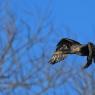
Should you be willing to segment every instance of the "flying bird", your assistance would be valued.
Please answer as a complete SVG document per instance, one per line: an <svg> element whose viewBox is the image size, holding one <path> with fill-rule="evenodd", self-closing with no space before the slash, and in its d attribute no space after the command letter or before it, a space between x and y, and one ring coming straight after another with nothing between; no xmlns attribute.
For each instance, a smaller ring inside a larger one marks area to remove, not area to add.
<svg viewBox="0 0 95 95"><path fill-rule="evenodd" d="M49 61L49 63L54 64L59 62L63 60L70 54L75 54L81 56L87 56L87 62L84 66L83 68L87 68L91 65L94 60L95 63L95 45L93 43L89 42L90 43L83 45L85 44L80 44L80 43L74 40L66 38L64 38L60 41L59 42L56 47L56 49L52 57Z"/></svg>

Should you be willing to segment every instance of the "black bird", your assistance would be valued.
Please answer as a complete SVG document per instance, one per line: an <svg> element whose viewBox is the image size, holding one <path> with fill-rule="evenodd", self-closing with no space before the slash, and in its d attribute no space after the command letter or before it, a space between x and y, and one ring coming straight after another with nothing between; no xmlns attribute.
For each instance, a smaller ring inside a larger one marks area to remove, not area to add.
<svg viewBox="0 0 95 95"><path fill-rule="evenodd" d="M89 42L89 43L85 45L81 44L78 42L74 40L66 38L63 38L57 45L57 47L52 57L49 62L49 63L54 64L65 59L68 55L69 54L74 54L82 56L87 56L87 62L83 68L88 68L92 63L93 60L95 63L95 45L94 44Z"/></svg>

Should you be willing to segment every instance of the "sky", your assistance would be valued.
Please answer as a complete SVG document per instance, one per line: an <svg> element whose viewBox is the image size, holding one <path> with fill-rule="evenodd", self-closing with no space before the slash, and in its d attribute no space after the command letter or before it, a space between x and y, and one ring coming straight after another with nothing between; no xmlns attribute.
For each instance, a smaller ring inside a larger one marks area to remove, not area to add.
<svg viewBox="0 0 95 95"><path fill-rule="evenodd" d="M61 38L66 37L71 38L80 42L84 44L85 44L91 41L91 42L95 43L94 37L95 35L95 0L11 0L11 5L10 9L12 9L16 16L17 20L17 24L19 27L19 19L23 19L23 20L27 21L27 23L33 26L33 30L36 30L36 18L37 19L40 21L39 17L34 16L34 17L31 21L30 17L31 18L29 15L26 15L24 14L31 13L32 15L31 11L32 9L33 14L34 15L35 15L37 10L38 13L37 14L45 14L49 12L47 11L45 10L49 9L53 11L50 13L49 13L50 19L53 23L56 29L58 35L57 37L57 41L55 41L54 46ZM61 94L60 89L62 88L56 90L58 90L58 94L60 92ZM35 23L32 23L32 20L34 20L35 22ZM72 93L72 89L69 88L69 89ZM73 90L73 95L76 94ZM3 0L0 0L0 2L3 2ZM66 86L68 90L68 85L66 85ZM71 93L68 95L72 95ZM25 35L27 34L22 34ZM81 60L80 57L79 59ZM46 95L48 95L47 93ZM9 5L10 7L10 4ZM63 92L64 94L64 91Z"/></svg>
<svg viewBox="0 0 95 95"><path fill-rule="evenodd" d="M90 41L94 41L94 32L95 28L94 30L95 23L94 25L95 19L95 13L94 11L95 7L94 5L95 1L93 0L88 1L90 0L38 0L40 1L35 0L29 1L31 0L26 1L28 0L25 0L21 1L23 0L17 1L18 0L13 0L13 2L12 6L16 12L18 16L19 17L23 18L24 17L25 19L24 12L25 11L30 12L31 10L31 9L35 8L35 4L38 11L41 10L41 12L45 13L45 9L46 10L50 8L52 9L52 14L50 14L52 18L53 22L58 30L60 31L57 31L64 35L61 36L65 36L69 34L71 37L71 38L76 39L82 42L82 43L86 43ZM73 35L70 34L74 34L73 33L76 35L78 35L74 37ZM28 16L28 19L26 15L26 19L28 20L29 18ZM34 12L35 14L35 10L33 10ZM49 7L48 5L49 3Z"/></svg>
<svg viewBox="0 0 95 95"><path fill-rule="evenodd" d="M94 7L95 1L93 0L58 0L60 1L56 0L55 7L56 23L60 24L57 26L61 27L59 28L64 27L64 28L66 27L64 26L69 27L70 31L68 32L73 32L70 34L74 34L73 33L79 37L74 37L74 39L77 39L84 43L85 43L89 41L93 41L94 39L94 31L95 33L94 29L95 23L94 24L95 20L95 14L94 9L95 11L95 5ZM67 31L65 29L63 30Z"/></svg>

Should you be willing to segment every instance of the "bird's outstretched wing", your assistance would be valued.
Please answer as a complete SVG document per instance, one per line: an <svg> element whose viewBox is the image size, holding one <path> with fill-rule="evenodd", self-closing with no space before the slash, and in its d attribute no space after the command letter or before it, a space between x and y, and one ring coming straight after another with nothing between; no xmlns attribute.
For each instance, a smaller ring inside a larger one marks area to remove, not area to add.
<svg viewBox="0 0 95 95"><path fill-rule="evenodd" d="M82 44L79 43L79 42L66 38L62 39L57 45L57 46L56 50L49 62L50 63L52 63L53 64L63 60L67 57L67 55L71 53L72 52L71 48L77 45L77 46Z"/></svg>
<svg viewBox="0 0 95 95"><path fill-rule="evenodd" d="M70 50L71 46L76 45L80 45L78 46L82 45L78 42L71 39L65 38L64 38L60 41L59 42L57 45L56 51L61 50Z"/></svg>
<svg viewBox="0 0 95 95"><path fill-rule="evenodd" d="M57 45L58 46L64 44L68 44L66 45L73 44L80 44L80 43L74 40L66 38L62 38L64 39L61 39Z"/></svg>
<svg viewBox="0 0 95 95"><path fill-rule="evenodd" d="M49 60L49 63L54 64L63 60L67 57L67 54L65 54L61 51L57 51L53 54L52 58Z"/></svg>

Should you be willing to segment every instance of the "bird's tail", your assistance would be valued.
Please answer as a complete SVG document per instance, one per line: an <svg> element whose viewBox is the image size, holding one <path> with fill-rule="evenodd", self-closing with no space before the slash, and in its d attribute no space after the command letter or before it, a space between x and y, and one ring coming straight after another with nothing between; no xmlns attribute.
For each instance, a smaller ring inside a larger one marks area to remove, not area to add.
<svg viewBox="0 0 95 95"><path fill-rule="evenodd" d="M63 54L63 52L61 51L56 51L53 55L51 59L49 61L50 64L54 64L60 61L64 60L64 59L67 55L68 54Z"/></svg>

